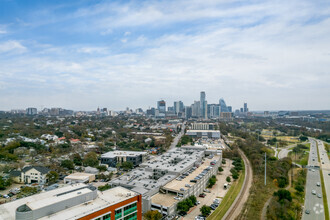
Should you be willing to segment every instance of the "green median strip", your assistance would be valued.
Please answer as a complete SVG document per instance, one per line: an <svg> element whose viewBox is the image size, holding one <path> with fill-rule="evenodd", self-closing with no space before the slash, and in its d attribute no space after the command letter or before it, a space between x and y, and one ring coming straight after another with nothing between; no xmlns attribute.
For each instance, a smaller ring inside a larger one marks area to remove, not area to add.
<svg viewBox="0 0 330 220"><path fill-rule="evenodd" d="M219 206L207 219L208 220L217 220L222 219L222 218L226 213L231 206L238 195L243 185L245 176L245 166L243 166L243 169L238 180L234 182L233 183L229 189L225 196L221 202Z"/></svg>

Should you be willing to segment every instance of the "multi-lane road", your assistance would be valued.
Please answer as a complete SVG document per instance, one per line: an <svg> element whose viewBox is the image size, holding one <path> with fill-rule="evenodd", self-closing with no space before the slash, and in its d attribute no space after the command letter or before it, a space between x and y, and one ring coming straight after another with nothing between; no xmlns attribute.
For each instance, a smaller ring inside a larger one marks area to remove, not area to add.
<svg viewBox="0 0 330 220"><path fill-rule="evenodd" d="M323 141L317 140L319 152L320 160L321 171L323 175L325 189L327 198L327 202L328 206L330 205L330 163L329 158L325 149ZM330 210L330 207L327 208L329 208Z"/></svg>
<svg viewBox="0 0 330 220"><path fill-rule="evenodd" d="M317 145L315 139L310 139L310 150L308 164L307 176L305 196L305 201L302 219L305 220L324 220L325 218L324 212L323 197L322 190L320 173L319 168L320 165L318 161Z"/></svg>

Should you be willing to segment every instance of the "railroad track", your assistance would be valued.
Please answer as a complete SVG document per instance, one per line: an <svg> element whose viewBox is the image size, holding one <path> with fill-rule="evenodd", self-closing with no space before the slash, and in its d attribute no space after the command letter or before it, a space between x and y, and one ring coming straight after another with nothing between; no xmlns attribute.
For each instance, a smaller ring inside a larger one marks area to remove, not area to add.
<svg viewBox="0 0 330 220"><path fill-rule="evenodd" d="M247 198L245 200L244 198L249 191L248 182L249 184L250 179L252 179L252 172L249 160L247 158L240 148L239 150L239 154L240 153L245 164L245 177L242 188L239 194L223 218L223 219L227 220L231 220L236 218L240 214L244 204L246 202Z"/></svg>

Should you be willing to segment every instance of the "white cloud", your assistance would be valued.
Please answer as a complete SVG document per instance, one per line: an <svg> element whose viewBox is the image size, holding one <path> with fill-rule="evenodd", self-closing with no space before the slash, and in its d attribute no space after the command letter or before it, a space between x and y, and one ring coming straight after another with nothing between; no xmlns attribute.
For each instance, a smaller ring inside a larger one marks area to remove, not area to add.
<svg viewBox="0 0 330 220"><path fill-rule="evenodd" d="M22 53L26 51L28 49L19 42L14 40L8 40L10 41L0 42L0 53L14 52L15 53Z"/></svg>
<svg viewBox="0 0 330 220"><path fill-rule="evenodd" d="M315 13L323 16L330 13L329 6L321 8L312 3L305 1L275 2L256 1L252 4L231 4L226 1L215 2L211 1L175 1L171 2L149 2L141 6L131 3L123 5L113 4L97 5L90 10L79 10L74 16L81 18L96 15L96 18L86 19L91 32L97 30L106 34L113 42L102 44L99 40L88 42L88 46L78 42L71 46L58 46L36 47L35 51L4 61L0 61L2 82L0 88L13 89L19 84L22 90L21 95L39 97L33 91L48 91L52 97L62 97L66 95L74 101L72 108L81 109L81 106L91 109L99 105L120 109L126 107L146 107L154 104L161 97L170 102L181 98L188 105L200 96L198 92L205 89L209 103L217 102L220 97L224 97L229 105L239 107L244 101L248 101L251 109L323 109L330 108L329 86L330 76L327 71L330 66L329 59L330 37L330 19L325 18L312 20ZM19 43L8 43L0 43L0 51L26 51L25 47ZM138 37L135 33L134 27L138 27ZM57 106L68 103L58 101ZM310 100L307 104L301 97ZM5 104L0 104L0 108L4 108ZM180 22L187 22L182 27ZM117 32L117 28L124 29Z"/></svg>

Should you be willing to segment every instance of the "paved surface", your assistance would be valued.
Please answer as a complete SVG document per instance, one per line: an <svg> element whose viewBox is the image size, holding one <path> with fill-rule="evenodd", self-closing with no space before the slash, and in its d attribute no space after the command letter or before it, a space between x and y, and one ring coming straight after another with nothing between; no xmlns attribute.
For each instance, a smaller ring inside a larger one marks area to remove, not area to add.
<svg viewBox="0 0 330 220"><path fill-rule="evenodd" d="M182 219L187 220L193 220L194 218L200 214L200 208L204 205L210 206L215 198L220 198L221 201L228 191L228 188L226 191L223 187L226 182L227 184L226 177L231 175L230 170L233 166L231 160L226 159L226 164L222 166L224 170L221 175L217 175L217 181L216 183L210 191L212 192L210 193L206 193L205 192L206 196L205 198L197 197L197 200L201 203L197 206L193 207L191 211Z"/></svg>
<svg viewBox="0 0 330 220"><path fill-rule="evenodd" d="M249 191L252 185L253 175L252 168L248 159L245 155L242 150L238 148L238 150L244 161L245 165L245 170L246 170L245 174L245 178L241 189L237 197L227 212L224 216L223 219L229 219L227 220L235 219L240 215L243 209L244 205L247 200L249 196Z"/></svg>
<svg viewBox="0 0 330 220"><path fill-rule="evenodd" d="M317 194L321 194L322 196L323 197L322 192L322 188L317 186L317 182L321 182L319 168L311 168L314 166L319 166L318 158L317 153L317 149L316 142L312 139L310 139L310 151L308 164L310 167L307 171L307 178L305 192L305 204L304 206L302 219L305 220L321 220L325 219L324 213L323 198L320 198L317 197ZM306 214L305 211L306 209L310 210L310 214ZM312 195L312 189L316 191L316 195Z"/></svg>
<svg viewBox="0 0 330 220"><path fill-rule="evenodd" d="M173 140L170 146L169 150L175 148L183 134L184 134L185 128L185 122L183 122L181 131Z"/></svg>
<svg viewBox="0 0 330 220"><path fill-rule="evenodd" d="M330 205L330 163L329 158L325 149L323 141L317 140L318 144L319 153L321 164L321 171L323 174L324 183L325 187L326 193L327 199L328 206ZM328 207L329 209L330 209L330 207ZM330 212L330 210L328 211Z"/></svg>
<svg viewBox="0 0 330 220"><path fill-rule="evenodd" d="M287 157L289 152L293 150L291 148L295 147L297 144L293 144L288 146L287 147L280 150L278 154L278 158L281 159L285 157ZM302 144L304 144L303 142Z"/></svg>

